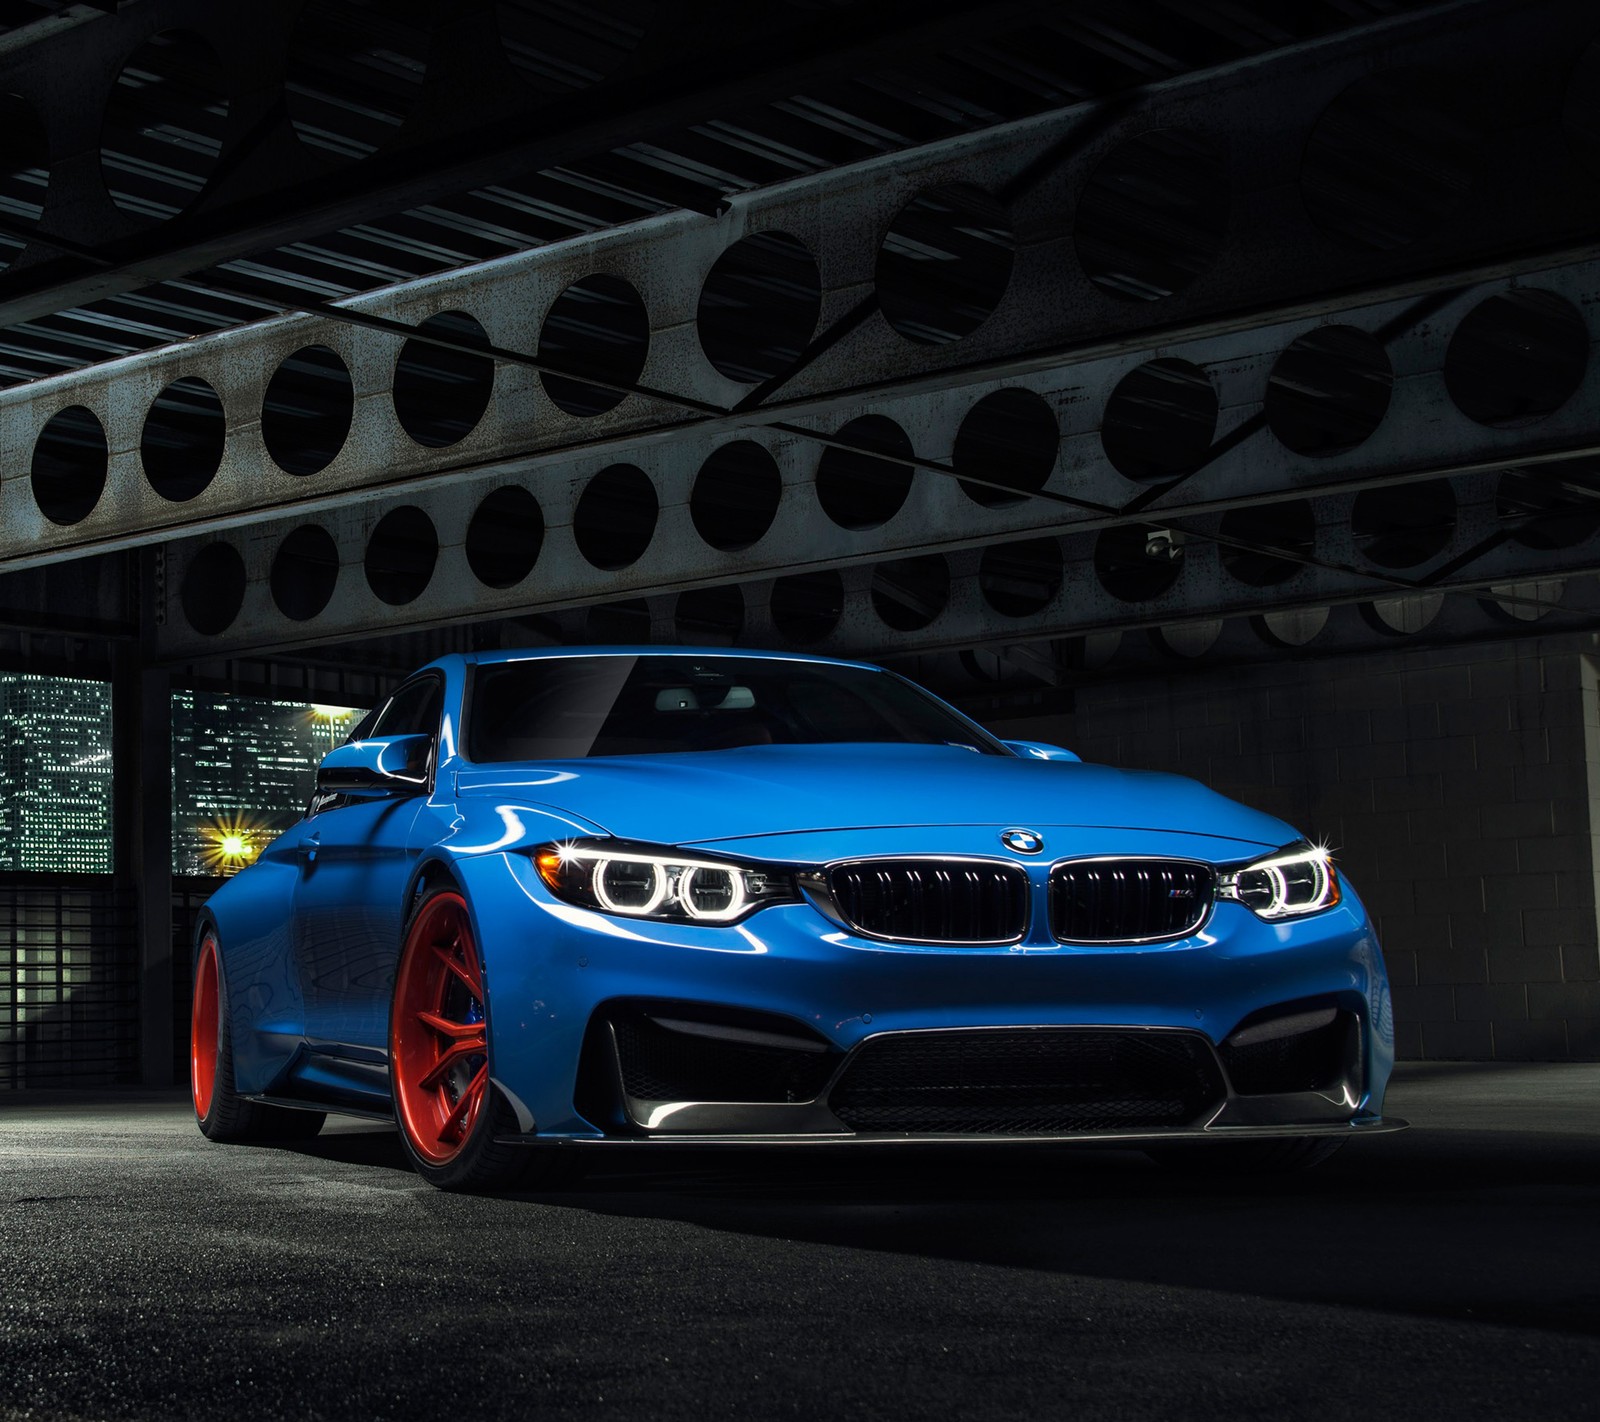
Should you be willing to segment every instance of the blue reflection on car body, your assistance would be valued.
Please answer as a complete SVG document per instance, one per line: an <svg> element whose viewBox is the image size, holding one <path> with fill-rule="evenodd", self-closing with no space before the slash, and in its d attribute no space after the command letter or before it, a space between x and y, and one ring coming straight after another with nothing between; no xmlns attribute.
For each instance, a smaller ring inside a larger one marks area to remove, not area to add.
<svg viewBox="0 0 1600 1422"><path fill-rule="evenodd" d="M199 930L219 943L236 1086L244 1098L377 1114L390 1112L390 1012L406 921L421 893L446 884L465 901L482 966L489 1080L527 1142L1057 1140L1150 1142L1347 1135L1379 1128L1393 1045L1389 994L1378 943L1357 895L1290 826L1180 777L1090 765L1042 746L1007 747L929 697L958 730L942 739L794 742L782 726L707 749L472 759L474 699L489 718L490 674L514 666L529 686L588 667L693 666L716 693L697 726L752 726L762 698L718 672L729 652L652 647L461 654L433 662L386 704L400 718L419 707L428 740L377 731L330 755L313 811L210 899ZM820 678L890 674L860 665L739 651L737 667L784 663ZM685 689L655 690L654 713L700 712L687 669ZM340 767L379 765L385 778L369 786L339 779Z"/></svg>

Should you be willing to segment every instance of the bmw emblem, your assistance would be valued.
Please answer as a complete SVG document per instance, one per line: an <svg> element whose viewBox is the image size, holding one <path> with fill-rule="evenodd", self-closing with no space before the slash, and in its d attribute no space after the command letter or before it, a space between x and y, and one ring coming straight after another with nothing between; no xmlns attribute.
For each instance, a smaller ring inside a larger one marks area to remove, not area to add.
<svg viewBox="0 0 1600 1422"><path fill-rule="evenodd" d="M1033 855L1041 852L1044 846L1043 835L1031 830L1020 828L1010 828L1001 832L1000 839L1003 845L1012 850L1021 854Z"/></svg>

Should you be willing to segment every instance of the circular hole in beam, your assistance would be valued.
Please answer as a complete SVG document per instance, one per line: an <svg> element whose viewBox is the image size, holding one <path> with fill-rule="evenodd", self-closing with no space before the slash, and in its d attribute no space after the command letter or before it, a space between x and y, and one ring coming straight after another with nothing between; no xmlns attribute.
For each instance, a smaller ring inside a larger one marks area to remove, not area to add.
<svg viewBox="0 0 1600 1422"><path fill-rule="evenodd" d="M274 603L283 615L294 621L308 621L322 612L331 600L339 574L339 552L333 536L321 525L307 524L294 529L285 537L274 555L269 577L269 587Z"/></svg>
<svg viewBox="0 0 1600 1422"><path fill-rule="evenodd" d="M1133 524L1104 529L1097 537L1094 552L1094 564L1097 577L1107 592L1123 602L1141 602L1156 598L1169 591L1176 583L1183 570L1183 544L1168 530L1149 524Z"/></svg>
<svg viewBox="0 0 1600 1422"><path fill-rule="evenodd" d="M223 632L233 623L242 607L246 589L246 571L242 555L233 545L215 541L201 549L189 562L184 573L180 594L180 601L185 618L193 630L203 636L214 636Z"/></svg>
<svg viewBox="0 0 1600 1422"><path fill-rule="evenodd" d="M50 162L48 134L34 106L16 94L0 95L0 212L8 227L25 231L35 226L41 218L48 193ZM4 267L27 245L26 238L17 231L0 232L0 268Z"/></svg>
<svg viewBox="0 0 1600 1422"><path fill-rule="evenodd" d="M1491 427L1514 427L1532 423L1556 411L1572 397L1583 381L1589 358L1589 333L1581 315L1564 297L1536 288L1517 288L1486 298L1464 317L1447 346L1444 367L1446 388L1457 408L1470 419Z"/></svg>
<svg viewBox="0 0 1600 1422"><path fill-rule="evenodd" d="M365 550L364 565L367 582L374 594L384 603L395 606L408 604L421 595L430 582L438 556L437 533L429 515L414 505L404 505L387 512L372 530Z"/></svg>
<svg viewBox="0 0 1600 1422"><path fill-rule="evenodd" d="M469 522L465 542L466 559L475 577L486 586L501 589L515 586L531 572L540 554L545 527L542 511L536 497L522 485L505 485L490 492L482 499Z"/></svg>
<svg viewBox="0 0 1600 1422"><path fill-rule="evenodd" d="M550 399L564 412L579 417L591 417L612 410L627 397L624 392L589 383L581 377L604 381L610 385L631 386L638 382L648 355L650 335L649 318L641 296L626 280L607 274L594 274L570 286L556 297L544 321L539 338L537 356L572 375L540 374L543 386Z"/></svg>
<svg viewBox="0 0 1600 1422"><path fill-rule="evenodd" d="M1074 229L1075 246L1084 271L1096 285L1122 299L1152 301L1182 291L1214 262L1227 236L1230 202L1227 165L1213 143L1204 136L1173 129L1144 133L1119 145L1101 161L1086 185L1079 202Z"/></svg>
<svg viewBox="0 0 1600 1422"><path fill-rule="evenodd" d="M1483 139L1438 78L1423 71L1403 70L1361 78L1342 91L1324 110L1307 140L1301 166L1301 191L1309 216L1328 236L1353 245L1382 250L1402 248L1436 231L1457 209L1475 184Z"/></svg>
<svg viewBox="0 0 1600 1422"><path fill-rule="evenodd" d="M1060 544L1054 539L1042 538L989 546L984 550L979 567L979 587L983 598L994 611L1009 617L1024 617L1043 611L1060 592L1064 577L1064 565Z"/></svg>
<svg viewBox="0 0 1600 1422"><path fill-rule="evenodd" d="M1386 636L1410 636L1419 633L1434 621L1443 605L1444 595L1440 593L1425 593L1418 595L1381 599L1359 605L1359 611L1363 621L1374 630Z"/></svg>
<svg viewBox="0 0 1600 1422"><path fill-rule="evenodd" d="M1121 631L1110 631L1057 639L1053 641L1058 665L1075 670L1097 670L1109 665L1115 659L1122 647L1124 635ZM962 653L963 662L968 657L969 653ZM991 679L1003 679L997 675Z"/></svg>
<svg viewBox="0 0 1600 1422"><path fill-rule="evenodd" d="M963 419L954 442L952 466L963 479L960 486L968 498L987 507L1012 506L1044 488L1054 470L1060 438L1056 417L1046 399L1029 390L1014 388L992 392L975 403ZM969 482L974 477L989 481L984 484Z"/></svg>
<svg viewBox="0 0 1600 1422"><path fill-rule="evenodd" d="M1545 578L1514 583L1493 585L1488 588L1489 597L1479 599L1479 606L1494 620L1512 623L1526 623L1536 621L1559 609L1566 590L1565 580L1558 578Z"/></svg>
<svg viewBox="0 0 1600 1422"><path fill-rule="evenodd" d="M156 493L170 502L184 502L197 496L210 484L222 461L226 443L226 421L220 397L209 383L197 377L184 377L168 385L156 398L146 416L141 434L140 453L145 476Z"/></svg>
<svg viewBox="0 0 1600 1422"><path fill-rule="evenodd" d="M1149 638L1152 645L1161 655L1180 660L1192 660L1203 656L1216 645L1222 633L1223 623L1221 619L1202 619L1150 629Z"/></svg>
<svg viewBox="0 0 1600 1422"><path fill-rule="evenodd" d="M1006 293L1014 262L1015 240L1004 208L994 197L974 185L958 183L932 187L914 196L894 219L880 249L876 266L876 295L885 319L901 336L921 344L946 344L971 334L993 313Z"/></svg>
<svg viewBox="0 0 1600 1422"><path fill-rule="evenodd" d="M421 94L426 79L437 7L432 0L318 0L303 7L289 43L285 80L285 103L294 131L305 146L333 160L344 162L362 159L388 143L401 128Z"/></svg>
<svg viewBox="0 0 1600 1422"><path fill-rule="evenodd" d="M621 463L606 467L591 478L579 498L574 517L573 534L580 553L594 568L616 570L630 566L646 553L654 534L659 514L658 496L649 477L637 466Z"/></svg>
<svg viewBox="0 0 1600 1422"><path fill-rule="evenodd" d="M1515 543L1532 549L1553 550L1576 546L1600 532L1600 460L1593 457L1504 470L1498 482L1495 504L1497 518L1511 525L1510 536Z"/></svg>
<svg viewBox="0 0 1600 1422"><path fill-rule="evenodd" d="M690 514L697 532L708 545L721 551L739 551L760 542L774 521L782 495L782 478L775 459L765 447L753 441L734 441L711 452L697 473L690 497Z"/></svg>
<svg viewBox="0 0 1600 1422"><path fill-rule="evenodd" d="M648 645L651 641L651 613L646 599L639 598L592 606L587 611L584 623L584 636L589 642L612 645Z"/></svg>
<svg viewBox="0 0 1600 1422"><path fill-rule="evenodd" d="M910 492L915 472L911 464L898 461L912 459L914 451L907 436L898 424L882 415L865 415L850 421L838 433L837 438L859 448L826 447L820 458L816 478L816 494L825 513L839 527L861 531L878 527L898 513Z"/></svg>
<svg viewBox="0 0 1600 1422"><path fill-rule="evenodd" d="M1307 565L1301 560L1314 554L1316 525L1312 504L1306 500L1291 500L1230 510L1223 515L1219 528L1221 561L1227 573L1249 586L1270 587L1288 580Z"/></svg>
<svg viewBox="0 0 1600 1422"><path fill-rule="evenodd" d="M1140 483L1160 483L1195 471L1207 457L1214 440L1220 401L1204 369L1177 358L1161 358L1144 363L1121 378L1108 400L1102 420L1101 439L1107 459L1122 476Z"/></svg>
<svg viewBox="0 0 1600 1422"><path fill-rule="evenodd" d="M97 416L85 406L75 405L59 411L49 419L40 432L32 453L31 486L36 505L49 521L64 526L75 524L87 517L99 501L106 482L109 453L105 432Z"/></svg>
<svg viewBox="0 0 1600 1422"><path fill-rule="evenodd" d="M495 362L489 355L477 355L414 338L406 341L398 354L393 384L393 401L398 421L412 439L423 446L438 448L456 444L476 427L490 403L495 375ZM420 334L479 347L489 345L487 334L477 320L463 311L447 311L430 316L417 327Z"/></svg>
<svg viewBox="0 0 1600 1422"><path fill-rule="evenodd" d="M153 221L165 220L187 209L200 197L220 159L231 105L221 65L209 44L193 31L174 30L158 33L141 45L121 70L106 103L102 121L100 155L102 179L114 203L124 211Z"/></svg>
<svg viewBox="0 0 1600 1422"><path fill-rule="evenodd" d="M834 630L842 617L844 602L843 580L835 570L786 575L775 580L771 593L770 610L773 623L782 636L794 644L804 645L816 642Z"/></svg>
<svg viewBox="0 0 1600 1422"><path fill-rule="evenodd" d="M822 300L820 275L814 258L802 242L789 234L775 231L745 237L725 250L708 273L697 306L697 328L702 349L710 363L724 376L744 384L773 378L794 366L815 331Z"/></svg>
<svg viewBox="0 0 1600 1422"><path fill-rule="evenodd" d="M1370 334L1349 326L1324 326L1297 337L1280 355L1269 376L1264 403L1265 418L1274 436L1291 451L1309 457L1331 457L1356 448L1376 431L1388 411L1394 377L1383 346Z"/></svg>
<svg viewBox="0 0 1600 1422"><path fill-rule="evenodd" d="M659 8L658 0L608 0L603 7L552 5L546 0L497 0L495 10L503 53L513 68L543 98L556 98L590 88L618 70L640 46Z"/></svg>
<svg viewBox="0 0 1600 1422"><path fill-rule="evenodd" d="M686 590L679 595L675 604L674 621L678 640L683 644L726 646L734 643L742 630L745 616L745 603L740 587L729 585Z"/></svg>
<svg viewBox="0 0 1600 1422"><path fill-rule="evenodd" d="M1353 504L1351 519L1352 535L1359 551L1371 562L1383 568L1410 568L1434 558L1448 546L1456 524L1456 498L1447 480L1432 480L1360 491Z"/></svg>
<svg viewBox="0 0 1600 1422"><path fill-rule="evenodd" d="M260 431L268 454L279 469L296 476L314 475L336 459L348 436L354 412L354 393L350 373L339 355L325 345L311 345L294 352L281 363L269 381L263 402Z"/></svg>
<svg viewBox="0 0 1600 1422"><path fill-rule="evenodd" d="M1284 608L1251 618L1251 625L1261 639L1274 647L1296 648L1307 645L1319 635L1328 624L1330 613L1328 607Z"/></svg>
<svg viewBox="0 0 1600 1422"><path fill-rule="evenodd" d="M927 627L943 613L949 602L951 583L949 568L945 559L938 555L920 555L877 565L873 575L871 593L874 609L886 626L901 631L912 631Z"/></svg>

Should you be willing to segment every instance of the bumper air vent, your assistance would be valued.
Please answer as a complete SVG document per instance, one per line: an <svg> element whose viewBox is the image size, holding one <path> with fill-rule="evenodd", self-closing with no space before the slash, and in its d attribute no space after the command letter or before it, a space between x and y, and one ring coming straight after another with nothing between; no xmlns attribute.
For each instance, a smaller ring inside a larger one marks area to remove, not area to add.
<svg viewBox="0 0 1600 1422"><path fill-rule="evenodd" d="M1349 1040L1354 1017L1331 1006L1310 1006L1256 1014L1234 1031L1218 1050L1234 1090L1242 1096L1315 1091L1331 1086L1345 1076L1349 1062Z"/></svg>
<svg viewBox="0 0 1600 1422"><path fill-rule="evenodd" d="M616 1045L617 1062L626 1094L638 1102L683 1102L791 1103L815 1099L838 1064L839 1053L799 1024L766 1014L709 1011L695 1007L668 1004L646 1010L619 1006L608 1011Z"/></svg>
<svg viewBox="0 0 1600 1422"><path fill-rule="evenodd" d="M1021 1135L1170 1128L1202 1122L1223 1098L1224 1084L1210 1045L1197 1033L1172 1030L1037 1028L893 1033L865 1042L850 1059L828 1098L832 1112L854 1131Z"/></svg>

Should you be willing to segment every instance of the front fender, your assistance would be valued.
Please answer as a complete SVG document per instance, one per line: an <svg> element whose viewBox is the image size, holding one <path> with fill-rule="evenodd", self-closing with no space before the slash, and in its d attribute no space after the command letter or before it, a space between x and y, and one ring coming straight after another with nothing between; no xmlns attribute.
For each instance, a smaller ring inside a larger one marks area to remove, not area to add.
<svg viewBox="0 0 1600 1422"><path fill-rule="evenodd" d="M206 927L216 928L222 988L227 1008L232 1045L235 1089L244 1094L268 1091L304 1042L306 1013L295 961L292 928L294 892L298 869L291 849L273 847L256 863L224 883L203 906L191 955L191 969Z"/></svg>

